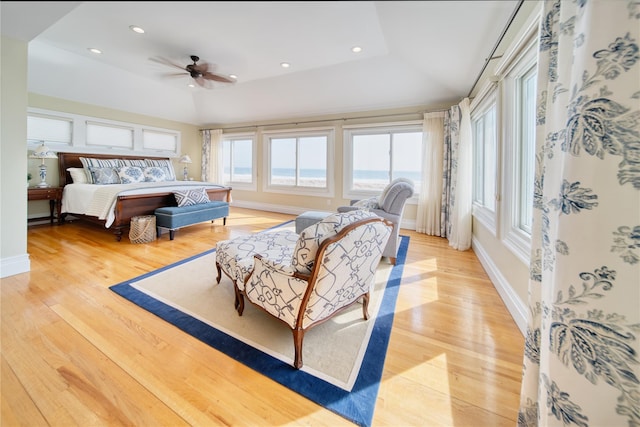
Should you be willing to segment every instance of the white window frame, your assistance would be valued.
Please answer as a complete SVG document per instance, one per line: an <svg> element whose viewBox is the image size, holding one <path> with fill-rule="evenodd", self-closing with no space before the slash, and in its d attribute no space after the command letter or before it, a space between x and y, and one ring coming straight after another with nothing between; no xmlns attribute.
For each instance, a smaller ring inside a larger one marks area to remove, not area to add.
<svg viewBox="0 0 640 427"><path fill-rule="evenodd" d="M236 189L253 191L257 190L257 147L257 137L255 132L248 133L235 133L223 134L221 142L230 141L231 145L236 140L252 140L252 157L251 162L252 168L251 183L246 182L232 181L225 182L225 185L229 185ZM221 156L221 162L225 162L223 156ZM224 164L221 165L224 171Z"/></svg>
<svg viewBox="0 0 640 427"><path fill-rule="evenodd" d="M501 137L503 150L502 159L504 166L503 171L501 201L500 205L501 213L501 234L504 245L511 251L524 263L528 265L530 260L531 242L531 235L518 227L518 212L519 188L519 147L521 127L520 128L518 88L520 79L537 64L539 12L531 21L517 43L505 54L501 63L496 69L496 75L501 76L501 111L502 133Z"/></svg>
<svg viewBox="0 0 640 427"><path fill-rule="evenodd" d="M62 145L53 142L50 147L55 151L98 154L144 155L173 158L179 156L181 151L181 132L173 129L168 129L132 123L117 121L77 114L59 112L55 111L36 108L30 108L26 111L28 116L39 117L70 122L71 126L70 143ZM112 145L106 144L93 144L87 140L87 124L107 128L130 130L133 138L131 143L120 142ZM145 144L144 132L166 135L169 138L174 138L173 150L168 146L161 146L155 147L151 144ZM34 150L43 140L27 139L27 150ZM51 141L44 140L48 145Z"/></svg>
<svg viewBox="0 0 640 427"><path fill-rule="evenodd" d="M423 121L411 121L374 124L343 126L343 157L344 161L343 168L343 198L352 200L369 198L381 194L378 190L373 191L357 190L353 190L353 139L354 135L390 133L405 131L416 132L423 132ZM412 197L407 200L407 204L417 204L419 195L417 190ZM424 166L422 172L424 173Z"/></svg>
<svg viewBox="0 0 640 427"><path fill-rule="evenodd" d="M34 148L42 144L46 145L53 149L59 150L70 146L73 138L73 119L69 117L64 117L53 115L37 113L30 113L27 118L27 140L28 148ZM46 121L54 122L58 122L57 128L64 125L69 126L63 134L57 135L58 130L48 132ZM31 118L35 119L32 122Z"/></svg>
<svg viewBox="0 0 640 427"><path fill-rule="evenodd" d="M264 172L262 182L263 192L274 193L324 197L334 197L334 164L335 128L331 127L321 127L323 128L296 129L269 131L264 131L262 135L263 149L263 168ZM326 162L327 168L326 187L285 186L272 184L270 183L271 159L271 139L316 137L326 137L327 143Z"/></svg>
<svg viewBox="0 0 640 427"><path fill-rule="evenodd" d="M471 104L471 120L475 135L475 122L485 115L492 107L495 112L494 134L495 138L495 144L493 153L495 166L494 191L495 209L491 210L484 203L480 203L476 200L475 195L477 172L475 163L476 157L477 142L474 139L474 164L473 168L474 180L474 198L472 211L472 215L490 231L494 236L498 235L497 225L499 221L498 218L499 211L501 166L500 161L500 107L498 89L497 83L492 82L488 82L479 93ZM483 168L482 185L484 187L484 181L489 171ZM486 151L485 141L482 141L483 157L487 156Z"/></svg>

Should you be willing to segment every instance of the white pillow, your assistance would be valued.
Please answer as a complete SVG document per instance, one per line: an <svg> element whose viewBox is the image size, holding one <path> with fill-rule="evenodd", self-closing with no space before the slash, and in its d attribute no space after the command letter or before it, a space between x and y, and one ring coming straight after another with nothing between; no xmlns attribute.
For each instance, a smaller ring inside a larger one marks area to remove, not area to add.
<svg viewBox="0 0 640 427"><path fill-rule="evenodd" d="M70 173L73 183L78 184L84 184L88 183L87 175L86 174L84 168L67 168L67 171Z"/></svg>

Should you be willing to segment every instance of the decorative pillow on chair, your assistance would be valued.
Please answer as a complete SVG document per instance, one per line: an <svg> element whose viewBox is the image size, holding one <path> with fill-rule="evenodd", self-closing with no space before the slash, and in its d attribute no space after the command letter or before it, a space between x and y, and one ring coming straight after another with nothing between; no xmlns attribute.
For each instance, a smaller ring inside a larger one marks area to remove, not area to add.
<svg viewBox="0 0 640 427"><path fill-rule="evenodd" d="M145 182L161 182L166 181L166 175L164 169L160 167L152 166L148 166L143 169L144 178Z"/></svg>
<svg viewBox="0 0 640 427"><path fill-rule="evenodd" d="M193 205L198 204L209 203L210 201L209 197L204 187L200 187L191 189L179 191L175 191L174 194L177 203L179 207Z"/></svg>
<svg viewBox="0 0 640 427"><path fill-rule="evenodd" d="M353 206L356 207L363 209L375 209L379 208L379 206L378 201L379 201L378 197L372 197L372 198L360 200L354 203Z"/></svg>
<svg viewBox="0 0 640 427"><path fill-rule="evenodd" d="M96 167L90 166L89 169L91 173L93 182L95 184L101 185L112 184L119 184L121 181L117 172L115 168L111 167Z"/></svg>
<svg viewBox="0 0 640 427"><path fill-rule="evenodd" d="M142 168L134 166L124 166L117 169L120 180L122 184L127 184L144 182L145 178L143 173Z"/></svg>

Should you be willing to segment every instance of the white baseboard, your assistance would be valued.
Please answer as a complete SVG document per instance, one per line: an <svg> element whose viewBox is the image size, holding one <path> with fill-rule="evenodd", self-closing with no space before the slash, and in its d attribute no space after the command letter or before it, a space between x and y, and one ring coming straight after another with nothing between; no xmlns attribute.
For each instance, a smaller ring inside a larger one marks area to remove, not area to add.
<svg viewBox="0 0 640 427"><path fill-rule="evenodd" d="M0 278L3 278L30 271L30 259L28 254L21 255L0 259Z"/></svg>
<svg viewBox="0 0 640 427"><path fill-rule="evenodd" d="M499 270L477 239L473 236L472 241L472 247L482 265L489 276L494 286L498 292L521 332L524 336L526 332L527 321L526 306L514 291L513 288Z"/></svg>

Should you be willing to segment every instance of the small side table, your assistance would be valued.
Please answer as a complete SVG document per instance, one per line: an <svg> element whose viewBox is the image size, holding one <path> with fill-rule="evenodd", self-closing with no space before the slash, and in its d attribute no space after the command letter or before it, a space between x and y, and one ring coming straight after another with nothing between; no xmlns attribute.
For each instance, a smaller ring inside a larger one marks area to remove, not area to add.
<svg viewBox="0 0 640 427"><path fill-rule="evenodd" d="M49 200L50 204L50 220L52 225L54 221L54 205L56 208L56 212L59 225L62 221L61 216L62 195L63 191L62 187L28 187L28 201L37 200Z"/></svg>

